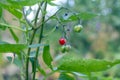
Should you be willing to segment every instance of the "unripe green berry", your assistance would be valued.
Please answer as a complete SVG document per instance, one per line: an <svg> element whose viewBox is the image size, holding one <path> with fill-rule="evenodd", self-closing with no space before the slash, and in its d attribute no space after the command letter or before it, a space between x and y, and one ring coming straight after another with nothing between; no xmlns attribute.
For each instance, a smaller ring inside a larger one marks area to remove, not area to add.
<svg viewBox="0 0 120 80"><path fill-rule="evenodd" d="M70 51L71 47L70 45L67 45L66 44L65 49L67 52Z"/></svg>
<svg viewBox="0 0 120 80"><path fill-rule="evenodd" d="M74 31L77 32L81 32L81 31L83 28L83 26L79 24L79 25L74 26Z"/></svg>
<svg viewBox="0 0 120 80"><path fill-rule="evenodd" d="M70 51L71 47L70 45L63 45L61 48L61 52L63 53L68 52Z"/></svg>
<svg viewBox="0 0 120 80"><path fill-rule="evenodd" d="M64 53L66 52L66 48L65 47L67 46L63 45L61 48L61 52Z"/></svg>

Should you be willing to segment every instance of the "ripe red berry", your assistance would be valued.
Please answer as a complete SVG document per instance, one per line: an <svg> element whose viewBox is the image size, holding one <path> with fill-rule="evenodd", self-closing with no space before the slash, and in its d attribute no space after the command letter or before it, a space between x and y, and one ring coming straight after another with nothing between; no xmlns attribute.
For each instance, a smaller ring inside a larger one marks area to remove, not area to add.
<svg viewBox="0 0 120 80"><path fill-rule="evenodd" d="M59 40L59 44L62 45L64 45L66 43L66 39L64 38L60 38Z"/></svg>

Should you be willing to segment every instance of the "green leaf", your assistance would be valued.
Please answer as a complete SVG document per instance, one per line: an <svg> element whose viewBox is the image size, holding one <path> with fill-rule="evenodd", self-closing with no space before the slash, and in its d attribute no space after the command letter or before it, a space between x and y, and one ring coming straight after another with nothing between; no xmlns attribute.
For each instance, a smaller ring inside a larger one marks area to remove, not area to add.
<svg viewBox="0 0 120 80"><path fill-rule="evenodd" d="M78 17L83 20L88 20L93 18L97 16L97 14L84 12L82 12L78 14Z"/></svg>
<svg viewBox="0 0 120 80"><path fill-rule="evenodd" d="M35 58L34 57L30 57L30 61L32 65L32 72L35 72L35 67L34 66L35 62ZM38 66L38 59L36 62L36 66Z"/></svg>
<svg viewBox="0 0 120 80"><path fill-rule="evenodd" d="M74 76L72 74L68 73L61 73L58 79L59 80L75 80Z"/></svg>
<svg viewBox="0 0 120 80"><path fill-rule="evenodd" d="M7 28L5 27L16 29L24 32L25 30L22 29L18 27L6 24L2 23L0 23L0 28Z"/></svg>
<svg viewBox="0 0 120 80"><path fill-rule="evenodd" d="M0 29L2 30L6 30L6 27L5 26L1 26L0 24Z"/></svg>
<svg viewBox="0 0 120 80"><path fill-rule="evenodd" d="M0 19L2 15L2 7L0 5Z"/></svg>
<svg viewBox="0 0 120 80"><path fill-rule="evenodd" d="M27 46L30 48L36 48L41 46L45 46L45 44L34 44Z"/></svg>
<svg viewBox="0 0 120 80"><path fill-rule="evenodd" d="M0 5L3 7L8 6L12 7L16 9L22 9L22 6L16 4L12 4L5 0L4 1L0 1Z"/></svg>
<svg viewBox="0 0 120 80"><path fill-rule="evenodd" d="M0 44L0 53L5 53L9 52L18 53L22 50L28 47L24 44Z"/></svg>
<svg viewBox="0 0 120 80"><path fill-rule="evenodd" d="M5 25L1 25L1 22L0 24L0 29L5 30L6 30L6 26Z"/></svg>
<svg viewBox="0 0 120 80"><path fill-rule="evenodd" d="M60 61L58 69L59 70L71 71L76 72L86 73L86 74L91 72L95 72L107 70L108 69L115 65L120 63L120 60L116 60L113 62L108 61L104 60L94 59L83 59L79 58L78 54L77 56L72 54L73 55L66 55L63 57L61 57L63 58L58 61Z"/></svg>
<svg viewBox="0 0 120 80"><path fill-rule="evenodd" d="M7 0L8 2L14 5L27 6L31 6L40 2L42 0Z"/></svg>
<svg viewBox="0 0 120 80"><path fill-rule="evenodd" d="M19 39L16 35L13 30L9 28L9 30L12 35L12 36L16 42L17 44L19 41Z"/></svg>
<svg viewBox="0 0 120 80"><path fill-rule="evenodd" d="M40 65L38 65L37 68L39 72L45 76L46 76L46 74L44 70L42 69Z"/></svg>
<svg viewBox="0 0 120 80"><path fill-rule="evenodd" d="M38 62L38 61L37 59L36 66L38 70L41 74L46 75L45 71L43 70ZM32 72L36 72L34 70L36 69L34 67L35 63L34 65L35 61L35 56L33 57L34 56L30 57L30 61L32 65Z"/></svg>
<svg viewBox="0 0 120 80"><path fill-rule="evenodd" d="M80 12L82 13L74 14L70 16L66 19L61 18L62 23L63 22L67 22L79 20L79 19L84 20L88 20L93 18L97 16L96 14L84 12Z"/></svg>
<svg viewBox="0 0 120 80"><path fill-rule="evenodd" d="M50 1L51 2L48 2L49 5L54 6L60 6L56 4Z"/></svg>
<svg viewBox="0 0 120 80"><path fill-rule="evenodd" d="M9 12L13 14L16 18L21 19L22 17L22 12L21 11L11 7L7 8L6 8Z"/></svg>
<svg viewBox="0 0 120 80"><path fill-rule="evenodd" d="M16 9L16 7L2 3L0 3L0 7L1 6L5 9L9 11L11 13L16 17L19 19L23 18L22 17L22 11L20 9Z"/></svg>
<svg viewBox="0 0 120 80"><path fill-rule="evenodd" d="M44 46L43 53L43 59L45 63L48 67L52 69L52 67L51 63L53 60L50 54L50 49L49 45L45 45L47 46Z"/></svg>

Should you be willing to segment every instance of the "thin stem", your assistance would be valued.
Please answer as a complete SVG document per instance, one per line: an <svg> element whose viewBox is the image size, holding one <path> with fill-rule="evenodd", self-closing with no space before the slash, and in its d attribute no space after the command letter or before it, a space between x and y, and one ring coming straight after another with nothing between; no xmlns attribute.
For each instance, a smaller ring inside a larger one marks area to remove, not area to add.
<svg viewBox="0 0 120 80"><path fill-rule="evenodd" d="M38 10L37 10L35 18L35 22L34 23L35 27L37 27L37 22L39 13L41 9L41 5L44 3L42 1L41 4L39 4Z"/></svg>
<svg viewBox="0 0 120 80"><path fill-rule="evenodd" d="M41 27L40 26L48 21L53 17L61 10L64 9L62 7L51 16L49 18L39 25L39 27L37 27L37 29Z"/></svg>
<svg viewBox="0 0 120 80"><path fill-rule="evenodd" d="M57 11L44 22L46 22L56 15L59 11L63 9L62 7Z"/></svg>
<svg viewBox="0 0 120 80"><path fill-rule="evenodd" d="M28 21L27 16L25 13L24 6L23 8L22 12L23 10L23 15L25 19L29 26L33 28L33 25Z"/></svg>
<svg viewBox="0 0 120 80"><path fill-rule="evenodd" d="M26 80L29 80L29 59L31 48L29 48L27 53L26 66ZM32 44L36 31L37 30L34 30L32 35L31 40L29 44L30 46Z"/></svg>
<svg viewBox="0 0 120 80"><path fill-rule="evenodd" d="M41 24L42 22L41 29L39 39L38 43L41 43L42 39L43 35L42 37L43 33L43 30L45 17L45 14L43 14L42 16L42 20ZM36 70L36 65L38 56L39 50L41 48L37 47L35 58L34 67L33 80L35 80ZM44 11L46 11L47 4L46 0L44 3L45 3Z"/></svg>
<svg viewBox="0 0 120 80"><path fill-rule="evenodd" d="M26 58L26 80L29 80L29 59L31 48L28 48L28 50ZM27 16L25 13L24 8L23 6L23 14L25 19L27 23L27 24L33 28L33 26L28 20L26 16ZM33 31L33 32L30 43L28 44L31 45L35 36L36 30L35 28ZM27 30L28 30L28 29L27 28Z"/></svg>
<svg viewBox="0 0 120 80"><path fill-rule="evenodd" d="M67 10L71 12L72 13L74 13L72 14L78 18L78 20L80 20L80 16L79 18L76 13L68 8L64 7L62 7L62 8Z"/></svg>

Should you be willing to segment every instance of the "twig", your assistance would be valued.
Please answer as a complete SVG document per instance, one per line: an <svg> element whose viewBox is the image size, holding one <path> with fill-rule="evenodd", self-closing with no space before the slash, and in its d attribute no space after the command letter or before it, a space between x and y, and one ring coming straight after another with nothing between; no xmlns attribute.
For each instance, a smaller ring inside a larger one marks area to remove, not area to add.
<svg viewBox="0 0 120 80"><path fill-rule="evenodd" d="M41 48L38 47L36 51L35 59L34 66L33 79L34 80L35 80L36 70L36 68L37 64L36 66L38 56L39 50ZM43 33L43 30L45 17L45 14L43 14L42 17L42 22L40 34L38 43L41 43L42 39L43 35L42 37ZM46 0L44 3L45 3L44 11L46 11L47 4Z"/></svg>

